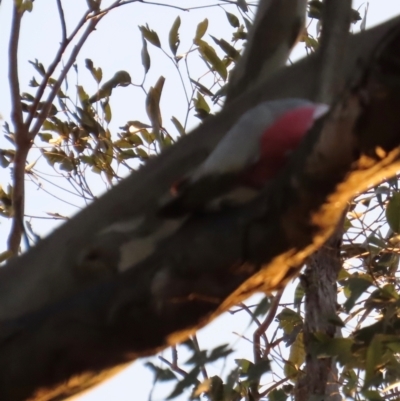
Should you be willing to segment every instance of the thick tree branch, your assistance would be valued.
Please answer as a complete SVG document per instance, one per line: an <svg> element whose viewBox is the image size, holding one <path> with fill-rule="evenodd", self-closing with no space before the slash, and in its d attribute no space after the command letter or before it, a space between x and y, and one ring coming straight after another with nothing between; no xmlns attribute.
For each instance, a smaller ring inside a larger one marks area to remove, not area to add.
<svg viewBox="0 0 400 401"><path fill-rule="evenodd" d="M320 66L318 77L318 92L316 100L330 104L337 94L344 88L343 73L343 61L345 56L348 43L349 31L351 18L352 4L352 0L324 0L322 15L322 30L320 46L318 50Z"/></svg>
<svg viewBox="0 0 400 401"><path fill-rule="evenodd" d="M398 87L399 20L395 20L351 39L344 69L347 80L357 84L327 119L316 125L288 166L253 204L212 214L190 217L176 233L158 241L148 255L123 272L118 272L120 251L138 238L131 238L129 228L145 217L156 224L155 211L162 197L176 178L203 159L240 114L262 100L280 97L312 97L317 61L312 57L276 75L273 79L235 101L222 112L128 179L65 225L27 254L13 261L0 272L0 399L19 401L28 397L32 400L55 400L77 392L97 382L99 372L104 373L141 355L147 355L187 337L190 332L256 291L278 289L297 271L297 267L331 235L345 204L355 193L393 174L399 169L400 91ZM99 270L87 270L78 261L88 249L99 251L91 255L104 262ZM358 71L359 64L371 67L368 74Z"/></svg>
<svg viewBox="0 0 400 401"><path fill-rule="evenodd" d="M312 56L284 70L273 79L239 98L217 116L208 120L191 135L184 138L176 145L135 173L40 243L28 253L13 261L0 271L0 319L16 317L49 303L56 301L86 284L76 277L71 267L73 255L79 254L90 242L96 233L116 222L130 220L152 210L176 179L180 177L202 161L229 128L243 112L264 100L276 98L293 97L312 98L315 92L313 87L318 61L316 57ZM400 23L398 18L381 26L351 38L349 49L344 65L346 80L350 80L360 63L367 64L373 50L385 34Z"/></svg>
<svg viewBox="0 0 400 401"><path fill-rule="evenodd" d="M291 50L304 27L305 15L307 0L261 0L253 26L250 32L244 53L234 70L229 83L226 102L230 102L239 95L263 81L265 81L273 74L285 65Z"/></svg>

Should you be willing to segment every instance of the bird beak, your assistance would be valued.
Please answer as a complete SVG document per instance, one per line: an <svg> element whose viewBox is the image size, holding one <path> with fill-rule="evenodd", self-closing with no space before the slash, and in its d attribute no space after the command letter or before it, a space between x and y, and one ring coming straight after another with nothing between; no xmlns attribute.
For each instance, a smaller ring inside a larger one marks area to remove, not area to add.
<svg viewBox="0 0 400 401"><path fill-rule="evenodd" d="M330 106L325 104L319 103L317 103L314 108L313 117L314 120L316 120L327 114L330 108Z"/></svg>

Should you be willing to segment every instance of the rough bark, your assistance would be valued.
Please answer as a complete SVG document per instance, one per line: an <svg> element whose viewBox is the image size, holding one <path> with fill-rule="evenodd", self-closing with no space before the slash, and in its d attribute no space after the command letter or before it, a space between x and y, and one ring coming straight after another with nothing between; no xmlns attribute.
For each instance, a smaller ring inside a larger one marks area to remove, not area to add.
<svg viewBox="0 0 400 401"><path fill-rule="evenodd" d="M97 233L113 224L131 221L140 216L153 216L160 199L176 178L202 160L242 112L265 99L287 97L315 97L313 81L318 63L312 57L284 70L269 81L234 101L218 116L209 120L200 128L85 210L26 255L14 260L0 272L0 399L11 401L30 400L56 400L75 393L97 382L99 373L105 374L141 355L147 355L186 337L192 330L203 325L238 301L260 290L270 291L283 285L307 256L316 250L331 234L347 201L358 192L399 170L400 91L397 86L399 70L396 57L400 57L399 19L352 38L345 60L346 81L351 83L348 93L327 119L316 125L287 167L252 204L214 214L193 216L174 234L159 242L148 257L121 274L112 267L104 273L78 271L76 257L94 241ZM114 237L116 253L121 244Z"/></svg>
<svg viewBox="0 0 400 401"><path fill-rule="evenodd" d="M317 252L311 256L304 274L301 279L305 294L304 342L306 354L305 371L296 384L295 393L295 401L307 401L317 399L321 401L340 401L342 398L339 392L339 386L336 363L332 358L317 358L313 351L314 343L313 333L323 333L332 338L336 336L339 327L334 323L337 312L337 287L336 283L338 274L341 268L340 248L343 232L343 218L340 222L335 232Z"/></svg>

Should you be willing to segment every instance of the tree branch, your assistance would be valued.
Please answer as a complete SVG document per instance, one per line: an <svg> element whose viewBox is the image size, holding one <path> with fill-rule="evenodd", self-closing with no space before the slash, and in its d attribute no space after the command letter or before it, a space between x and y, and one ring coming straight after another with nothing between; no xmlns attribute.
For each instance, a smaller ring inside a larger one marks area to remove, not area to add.
<svg viewBox="0 0 400 401"><path fill-rule="evenodd" d="M67 39L67 32L65 18L64 12L61 0L57 0L56 2L60 19L61 28L62 36L61 43L65 43Z"/></svg>
<svg viewBox="0 0 400 401"><path fill-rule="evenodd" d="M9 48L9 73L10 89L12 108L11 118L13 122L16 131L22 131L23 126L22 109L20 95L20 91L18 71L18 52L20 32L21 21L23 13L20 12L15 2L14 1L13 8L12 23L11 28Z"/></svg>
<svg viewBox="0 0 400 401"><path fill-rule="evenodd" d="M315 100L325 103L330 104L337 94L344 88L343 74L343 61L345 56L348 43L349 31L351 19L352 4L352 0L324 0L322 14L322 30L320 46L318 52L320 59L320 67L318 77L318 92Z"/></svg>
<svg viewBox="0 0 400 401"><path fill-rule="evenodd" d="M18 254L21 238L24 231L23 219L24 211L24 177L26 156L30 147L30 141L23 120L18 71L18 52L20 33L21 21L23 14L18 8L16 2L13 2L13 9L12 22L9 47L9 74L11 101L12 105L11 118L13 123L15 134L16 153L14 158L13 179L13 188L12 199L13 215L11 228L8 239L8 249L14 256Z"/></svg>
<svg viewBox="0 0 400 401"><path fill-rule="evenodd" d="M13 260L0 271L0 399L19 401L26 399L48 401L74 394L96 383L100 372L105 376L117 366L182 340L197 328L254 292L278 289L298 271L297 267L332 234L346 202L356 193L396 173L400 167L399 146L400 118L400 90L397 85L399 73L395 57L400 56L399 19L351 38L344 68L348 80L357 84L326 120L317 123L287 167L253 203L240 208L226 209L216 214L194 215L173 233L154 242L147 256L119 271L122 254L143 238L134 230L142 220L167 227L170 222L158 221L155 212L162 197L177 178L204 159L224 133L245 110L264 99L295 96L309 98L315 92L311 86L319 64L313 56L275 75L273 79L234 101L216 117L209 119L191 135L184 138L71 220L27 254ZM81 265L82 257L88 251L98 264ZM369 66L361 75L359 65Z"/></svg>
<svg viewBox="0 0 400 401"><path fill-rule="evenodd" d="M226 103L230 102L239 95L263 81L267 80L274 73L284 66L289 56L291 50L304 27L305 15L307 0L260 0L258 9L254 23L249 35L246 47L242 57L234 69L228 88Z"/></svg>

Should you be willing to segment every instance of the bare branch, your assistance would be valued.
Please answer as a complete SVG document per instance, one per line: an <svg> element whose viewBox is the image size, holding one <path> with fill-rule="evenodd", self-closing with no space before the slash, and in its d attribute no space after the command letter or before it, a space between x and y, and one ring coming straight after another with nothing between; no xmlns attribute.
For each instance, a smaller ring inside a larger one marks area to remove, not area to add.
<svg viewBox="0 0 400 401"><path fill-rule="evenodd" d="M39 103L42 99L45 90L48 84L49 79L54 72L56 68L59 64L64 53L69 44L75 37L86 22L90 11L87 11L78 23L76 27L69 37L64 41L61 44L52 63L48 68L44 77L36 93L35 98L31 106L30 111L25 123L28 129L31 125L33 119L36 114ZM35 134L31 129L30 135L33 139L37 132L37 130Z"/></svg>
<svg viewBox="0 0 400 401"><path fill-rule="evenodd" d="M253 338L254 363L258 363L259 361L263 359L263 354L261 348L260 338L266 331L274 319L283 293L283 289L280 289L275 295L267 316L261 325L257 329L254 333Z"/></svg>
<svg viewBox="0 0 400 401"><path fill-rule="evenodd" d="M64 12L62 4L62 0L57 0L57 6L59 14L61 26L62 34L62 38L61 42L62 44L66 42L67 38L67 32L65 18Z"/></svg>
<svg viewBox="0 0 400 401"><path fill-rule="evenodd" d="M31 145L29 139L23 120L18 71L18 52L21 22L23 12L19 11L16 2L13 2L13 9L12 22L9 47L9 74L11 101L12 105L11 118L13 122L15 132L16 154L14 159L13 172L13 192L12 197L13 215L12 224L8 240L8 250L17 256L22 235L24 231L23 219L24 209L24 175L26 156Z"/></svg>
<svg viewBox="0 0 400 401"><path fill-rule="evenodd" d="M43 123L47 117L52 105L53 101L57 94L67 74L74 63L82 47L85 43L90 34L95 30L95 28L100 21L104 14L90 20L86 29L72 51L67 62L66 63L56 82L52 87L51 91L45 102L45 106L43 108L40 112L30 132L30 137L34 138L37 133L40 129Z"/></svg>
<svg viewBox="0 0 400 401"><path fill-rule="evenodd" d="M11 117L16 131L22 131L23 127L22 107L21 103L18 70L18 52L20 33L21 20L24 13L19 12L16 2L13 2L13 9L11 30L9 48L9 75L12 110Z"/></svg>

